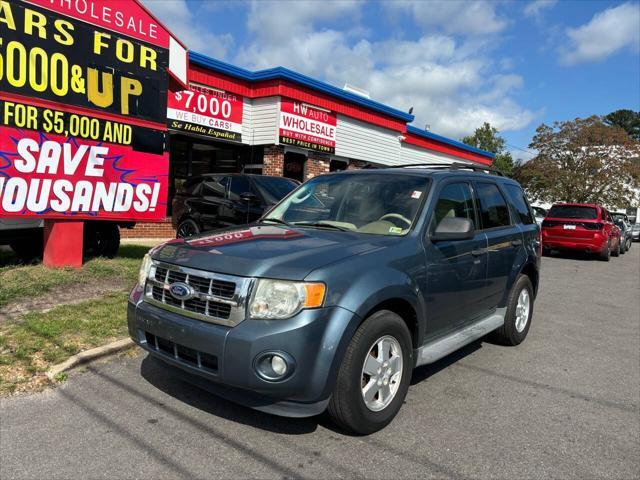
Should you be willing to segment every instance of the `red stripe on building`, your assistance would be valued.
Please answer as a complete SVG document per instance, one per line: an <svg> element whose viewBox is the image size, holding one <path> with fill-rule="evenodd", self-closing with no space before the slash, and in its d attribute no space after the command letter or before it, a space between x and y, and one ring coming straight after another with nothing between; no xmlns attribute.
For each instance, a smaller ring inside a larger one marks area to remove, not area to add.
<svg viewBox="0 0 640 480"><path fill-rule="evenodd" d="M404 133L405 137L404 142L415 146L461 158L486 165L492 165L492 159L486 157L481 155L472 153L456 147L431 139L424 138L410 133Z"/></svg>
<svg viewBox="0 0 640 480"><path fill-rule="evenodd" d="M260 98L274 96L284 96L342 114L358 120L402 133L406 131L406 122L372 112L366 108L333 98L327 95L316 92L311 89L287 81L273 80L252 83L209 71L201 67L190 64L188 77L190 81L202 84L226 91L242 95L249 98Z"/></svg>

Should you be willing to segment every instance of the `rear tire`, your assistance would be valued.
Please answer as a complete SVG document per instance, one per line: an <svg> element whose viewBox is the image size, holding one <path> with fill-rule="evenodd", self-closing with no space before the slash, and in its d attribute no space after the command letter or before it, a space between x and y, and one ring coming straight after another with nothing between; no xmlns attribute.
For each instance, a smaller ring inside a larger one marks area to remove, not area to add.
<svg viewBox="0 0 640 480"><path fill-rule="evenodd" d="M619 257L621 253L621 249L620 240L619 238L616 249L612 252L612 255L615 257Z"/></svg>
<svg viewBox="0 0 640 480"><path fill-rule="evenodd" d="M604 261L608 262L610 260L611 248L611 240L609 239L606 246L604 250L600 253L598 258L603 261Z"/></svg>
<svg viewBox="0 0 640 480"><path fill-rule="evenodd" d="M348 431L362 435L370 434L383 428L391 422L401 408L409 387L413 366L413 352L411 335L403 319L393 312L383 310L373 314L363 322L354 335L345 354L328 408L329 415L336 424ZM368 398L365 402L365 394Z"/></svg>
<svg viewBox="0 0 640 480"><path fill-rule="evenodd" d="M526 337L530 328L533 313L534 299L534 293L531 281L527 275L520 274L517 279L512 288L507 301L507 307L504 325L496 330L491 335L492 339L498 343L509 346L514 346L520 344Z"/></svg>
<svg viewBox="0 0 640 480"><path fill-rule="evenodd" d="M103 257L112 258L116 256L119 250L120 242L120 235L118 225L110 222L86 222L84 228L84 254L88 256Z"/></svg>
<svg viewBox="0 0 640 480"><path fill-rule="evenodd" d="M176 230L176 238L188 238L192 236L196 235L200 233L200 229L198 225L194 220L190 219L186 219L181 222L178 226Z"/></svg>
<svg viewBox="0 0 640 480"><path fill-rule="evenodd" d="M23 239L10 243L10 247L21 262L26 263L31 263L42 258L44 247L44 243L43 230L40 234L36 234L27 239Z"/></svg>

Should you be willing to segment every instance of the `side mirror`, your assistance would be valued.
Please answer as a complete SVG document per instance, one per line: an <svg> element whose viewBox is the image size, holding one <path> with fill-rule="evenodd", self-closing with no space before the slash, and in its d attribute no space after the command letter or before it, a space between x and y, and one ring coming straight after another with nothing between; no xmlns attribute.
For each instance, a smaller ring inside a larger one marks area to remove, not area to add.
<svg viewBox="0 0 640 480"><path fill-rule="evenodd" d="M240 200L245 203L255 203L258 199L256 195L250 192L245 192L240 195Z"/></svg>
<svg viewBox="0 0 640 480"><path fill-rule="evenodd" d="M468 240L474 238L474 226L472 221L466 218L454 217L444 217L439 223L436 228L434 233L430 236L431 242L463 240Z"/></svg>

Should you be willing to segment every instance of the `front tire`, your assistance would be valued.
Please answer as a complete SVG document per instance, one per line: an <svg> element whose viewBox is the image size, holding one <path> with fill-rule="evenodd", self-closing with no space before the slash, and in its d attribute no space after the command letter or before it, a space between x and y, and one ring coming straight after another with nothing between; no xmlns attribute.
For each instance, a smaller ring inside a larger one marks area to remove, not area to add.
<svg viewBox="0 0 640 480"><path fill-rule="evenodd" d="M328 407L328 412L333 421L344 429L354 433L364 435L373 433L383 428L391 422L401 408L409 387L413 366L413 352L411 335L403 319L393 312L383 310L373 314L363 322L354 335L349 345L338 374L335 388Z"/></svg>
<svg viewBox="0 0 640 480"><path fill-rule="evenodd" d="M534 299L534 291L531 281L527 275L520 274L517 279L512 288L508 298L504 325L493 332L492 337L498 343L509 346L515 346L521 343L526 337L530 328L533 313Z"/></svg>

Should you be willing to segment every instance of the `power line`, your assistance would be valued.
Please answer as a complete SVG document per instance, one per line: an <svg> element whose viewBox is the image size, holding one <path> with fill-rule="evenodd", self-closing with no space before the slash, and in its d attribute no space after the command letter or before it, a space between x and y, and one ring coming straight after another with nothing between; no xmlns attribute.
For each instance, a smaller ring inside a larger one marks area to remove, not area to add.
<svg viewBox="0 0 640 480"><path fill-rule="evenodd" d="M535 155L538 153L533 150L523 148L507 143L507 146L533 155Z"/></svg>

